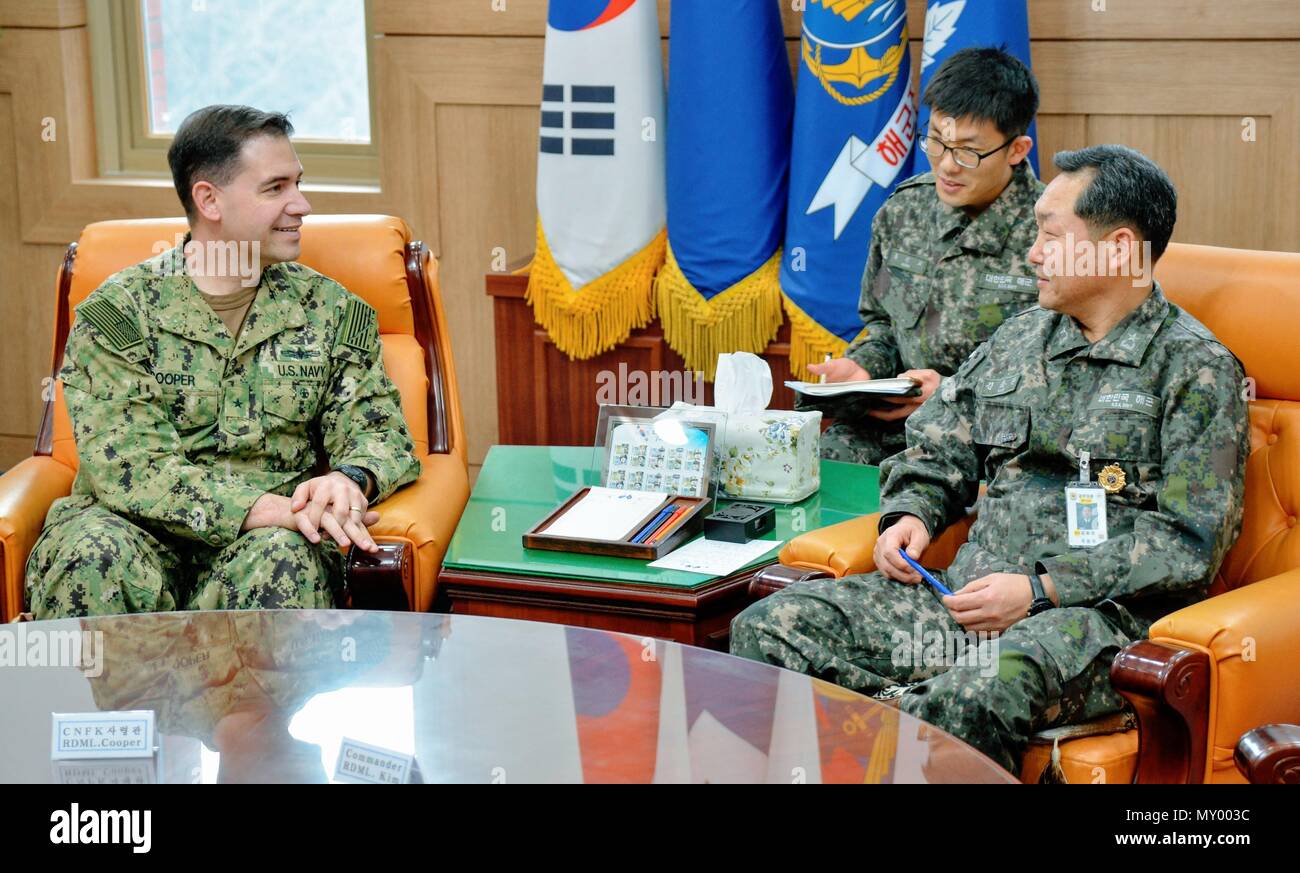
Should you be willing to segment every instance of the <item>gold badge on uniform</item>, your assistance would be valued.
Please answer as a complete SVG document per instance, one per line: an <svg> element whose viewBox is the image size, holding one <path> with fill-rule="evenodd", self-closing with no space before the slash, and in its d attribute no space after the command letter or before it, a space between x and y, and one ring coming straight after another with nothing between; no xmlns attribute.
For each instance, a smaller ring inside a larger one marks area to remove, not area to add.
<svg viewBox="0 0 1300 873"><path fill-rule="evenodd" d="M1126 486L1126 478L1123 469L1116 464L1109 464L1101 470L1098 477L1098 481L1102 488L1109 494L1118 493Z"/></svg>

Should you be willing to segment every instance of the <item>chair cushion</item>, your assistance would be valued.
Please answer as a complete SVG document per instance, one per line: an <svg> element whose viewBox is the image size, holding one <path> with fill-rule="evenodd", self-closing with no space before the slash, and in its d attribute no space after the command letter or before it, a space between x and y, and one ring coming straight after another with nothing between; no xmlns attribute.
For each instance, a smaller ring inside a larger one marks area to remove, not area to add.
<svg viewBox="0 0 1300 873"><path fill-rule="evenodd" d="M1250 403L1252 452L1246 468L1246 492L1241 535L1227 555L1210 592L1211 596L1300 567L1300 443L1300 403L1282 400L1257 400Z"/></svg>
<svg viewBox="0 0 1300 873"><path fill-rule="evenodd" d="M1300 253L1256 251L1186 244L1171 244L1155 269L1155 276L1161 283L1168 298L1202 322L1242 361L1247 375L1255 380L1258 397L1300 401L1300 367L1296 367L1291 352L1300 329Z"/></svg>
<svg viewBox="0 0 1300 873"><path fill-rule="evenodd" d="M400 393L402 410L416 447L414 452L419 458L428 454L428 408L427 401L429 381L425 368L424 350L413 336L401 334L381 335L382 354L386 371Z"/></svg>
<svg viewBox="0 0 1300 873"><path fill-rule="evenodd" d="M1080 738L1060 743L1060 765L1069 783L1097 783L1126 784L1132 782L1136 767L1138 747L1138 731L1130 730L1124 732ZM1023 757L1020 777L1023 783L1037 783L1043 771L1049 764L1053 746L1049 744L1031 744Z"/></svg>
<svg viewBox="0 0 1300 873"><path fill-rule="evenodd" d="M1211 596L1300 566L1300 539L1295 532L1300 511L1300 381L1300 372L1291 353L1300 324L1300 254L1243 250L1172 243L1154 271L1170 299L1202 322L1241 360L1256 399L1251 402L1252 454L1248 463L1242 536L1227 556L1211 588Z"/></svg>

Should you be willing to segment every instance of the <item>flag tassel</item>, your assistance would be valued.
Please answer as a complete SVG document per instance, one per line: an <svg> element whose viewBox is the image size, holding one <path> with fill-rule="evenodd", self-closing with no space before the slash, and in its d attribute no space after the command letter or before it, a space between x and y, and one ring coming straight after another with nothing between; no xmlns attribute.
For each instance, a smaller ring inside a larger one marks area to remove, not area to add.
<svg viewBox="0 0 1300 873"><path fill-rule="evenodd" d="M775 338L783 321L779 283L779 273L782 255L780 248L760 267L710 300L703 298L682 271L669 244L664 265L654 281L654 296L667 344L682 357L689 370L702 372L708 382L714 379L718 354L745 351L761 355Z"/></svg>
<svg viewBox="0 0 1300 873"><path fill-rule="evenodd" d="M536 322L544 327L557 348L571 359L588 359L613 348L628 337L632 330L646 326L654 317L652 283L657 270L663 262L667 231L660 230L645 247L600 277L575 290L554 259L539 219L537 229L537 245L530 271L525 299L532 306Z"/></svg>
<svg viewBox="0 0 1300 873"><path fill-rule="evenodd" d="M791 374L797 379L815 381L807 368L809 364L823 362L826 354L838 357L843 355L849 344L823 327L790 299L788 295L783 295L784 308L791 324L789 357Z"/></svg>

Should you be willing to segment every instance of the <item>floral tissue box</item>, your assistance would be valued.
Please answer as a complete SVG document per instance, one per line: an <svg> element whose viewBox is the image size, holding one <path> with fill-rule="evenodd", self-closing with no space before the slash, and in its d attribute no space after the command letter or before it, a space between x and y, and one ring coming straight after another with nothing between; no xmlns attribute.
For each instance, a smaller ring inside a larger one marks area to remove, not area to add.
<svg viewBox="0 0 1300 873"><path fill-rule="evenodd" d="M715 476L726 496L783 503L797 502L816 492L820 486L820 465L819 448L822 412L816 411L765 410L767 411L729 415L716 462Z"/></svg>

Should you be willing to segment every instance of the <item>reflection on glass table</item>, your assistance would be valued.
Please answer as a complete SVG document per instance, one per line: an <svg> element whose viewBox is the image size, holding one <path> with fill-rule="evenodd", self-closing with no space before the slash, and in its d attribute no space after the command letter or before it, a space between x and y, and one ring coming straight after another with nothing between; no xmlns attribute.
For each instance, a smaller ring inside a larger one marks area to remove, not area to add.
<svg viewBox="0 0 1300 873"><path fill-rule="evenodd" d="M6 706L0 729L0 782L331 782L344 738L415 759L412 782L487 782L1015 782L1014 778L971 747L888 706L809 677L694 647L603 631L502 619L399 613L316 611L251 611L156 614L0 627L0 698ZM148 762L50 762L51 713L148 710L155 712L161 752Z"/></svg>

